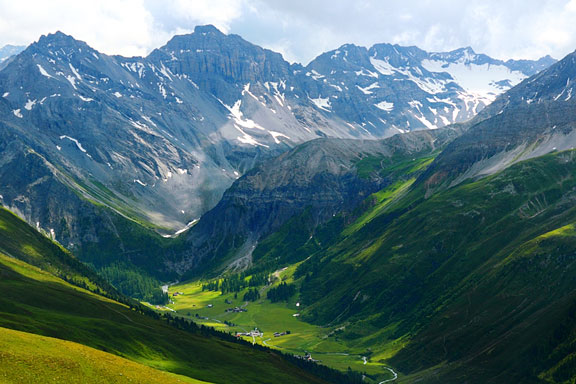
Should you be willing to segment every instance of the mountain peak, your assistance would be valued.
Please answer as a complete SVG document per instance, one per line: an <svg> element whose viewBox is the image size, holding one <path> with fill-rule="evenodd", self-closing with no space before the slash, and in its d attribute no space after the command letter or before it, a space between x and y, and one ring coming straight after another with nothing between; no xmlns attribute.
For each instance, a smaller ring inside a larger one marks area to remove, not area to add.
<svg viewBox="0 0 576 384"><path fill-rule="evenodd" d="M41 43L62 42L68 42L77 41L70 35L68 35L60 31L56 31L56 32L41 36L38 42Z"/></svg>
<svg viewBox="0 0 576 384"><path fill-rule="evenodd" d="M88 50L93 50L84 42L76 39L72 36L59 31L45 35L42 35L38 41L30 46L40 50L49 49L54 46L61 48L70 48L73 50L77 48L80 48Z"/></svg>
<svg viewBox="0 0 576 384"><path fill-rule="evenodd" d="M207 25L202 25L196 26L194 30L194 34L203 34L222 35L226 35L216 27L213 25L209 24Z"/></svg>

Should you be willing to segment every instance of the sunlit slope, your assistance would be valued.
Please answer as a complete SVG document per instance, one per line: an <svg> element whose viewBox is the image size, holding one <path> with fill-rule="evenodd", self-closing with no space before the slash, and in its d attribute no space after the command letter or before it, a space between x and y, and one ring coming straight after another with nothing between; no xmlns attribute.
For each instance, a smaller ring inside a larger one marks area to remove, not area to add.
<svg viewBox="0 0 576 384"><path fill-rule="evenodd" d="M180 383L207 383L201 381L156 370L120 357L78 344L53 338L45 337L23 332L0 328L0 382L15 384L50 382L57 382L73 384L110 384L133 383L167 384Z"/></svg>
<svg viewBox="0 0 576 384"><path fill-rule="evenodd" d="M220 383L322 383L277 356L215 338L178 330L162 321L140 314L116 302L70 284L51 274L15 258L8 256L3 249L0 254L0 325L2 327L67 340L117 355L147 366L209 382ZM49 242L42 240L40 233L28 232L19 226L27 225L13 216L5 216L0 232L1 244L6 244L7 228L27 236L20 236L20 249L34 248L34 257L40 258L48 252L63 252L57 256L63 259L70 256ZM15 241L10 240L14 254L17 249Z"/></svg>

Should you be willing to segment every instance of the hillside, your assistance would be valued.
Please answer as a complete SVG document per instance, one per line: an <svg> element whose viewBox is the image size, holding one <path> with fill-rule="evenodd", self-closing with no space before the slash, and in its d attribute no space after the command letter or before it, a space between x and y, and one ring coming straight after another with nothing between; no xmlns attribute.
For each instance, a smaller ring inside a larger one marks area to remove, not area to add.
<svg viewBox="0 0 576 384"><path fill-rule="evenodd" d="M410 342L389 362L405 374L414 373L426 382L442 377L449 382L490 382L497 377L518 382L533 382L543 371L568 368L564 365L572 352L569 346L574 328L571 306L576 294L573 276L573 254L576 244L571 225L576 218L572 204L576 185L576 152L568 151L520 163L496 175L440 193L427 200L419 200L422 190L416 190L381 210L360 225L353 224L299 267L295 275L305 277L301 287L302 302L309 303L304 315L308 321L321 324L347 324L345 336L372 348L376 339L385 344L408 336Z"/></svg>
<svg viewBox="0 0 576 384"><path fill-rule="evenodd" d="M57 260L62 260L56 267L76 264L68 254L33 230L29 230L26 224L8 213L4 212L0 233L1 244L5 244L13 233L22 234L18 240L10 240L11 248L0 249L0 327L65 340L110 353L153 368L213 383L265 383L282 382L323 383L275 354L265 352L204 334L194 327L189 331L180 330L167 323L142 314L124 305L68 283L49 273L18 259L27 259L31 254L39 265ZM2 358L10 359L11 363L23 356L3 351ZM14 249L17 244L26 252L7 255L6 249ZM77 346L80 354L95 354ZM98 371L97 363L86 368ZM45 344L49 350L51 344L58 346L57 341ZM111 357L112 361L133 366ZM37 339L29 336L29 342L35 343ZM82 360L80 367L86 366L86 360ZM54 357L55 365L62 361ZM26 349L19 349L20 353L25 353ZM47 258L40 262L45 253ZM69 268L67 276L72 274Z"/></svg>
<svg viewBox="0 0 576 384"><path fill-rule="evenodd" d="M1 383L60 382L85 384L97 384L143 382L154 384L190 383L197 384L207 383L181 376L168 374L128 360L74 343L27 333L0 328L0 379Z"/></svg>
<svg viewBox="0 0 576 384"><path fill-rule="evenodd" d="M205 324L239 332L256 326L268 333L258 342L298 353L310 352L332 366L342 369L347 365L374 375L384 375L390 366L399 374L398 382L493 383L565 383L576 374L573 363L576 337L575 230L576 150L553 153L521 162L493 175L474 182L467 182L424 199L425 191L412 177L375 193L353 212L339 215L310 233L305 229L312 216L307 211L289 221L279 230L264 238L254 252L254 266L242 276L228 274L218 280L185 283L171 287L171 293L182 292L170 307ZM269 292L279 287L280 281L293 287L278 303L270 300ZM289 329L292 333L272 338L270 333ZM224 310L236 306L248 310L237 313ZM260 294L252 299L249 295L254 285ZM269 273L269 280L258 283L262 273ZM362 366L362 357L367 357L369 366Z"/></svg>

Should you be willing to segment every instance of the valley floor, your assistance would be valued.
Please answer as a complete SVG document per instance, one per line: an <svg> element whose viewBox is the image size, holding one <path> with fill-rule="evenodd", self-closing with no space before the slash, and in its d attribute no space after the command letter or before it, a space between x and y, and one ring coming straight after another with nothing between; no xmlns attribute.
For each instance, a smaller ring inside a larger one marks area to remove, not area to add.
<svg viewBox="0 0 576 384"><path fill-rule="evenodd" d="M366 383L383 383L395 381L399 376L385 361L402 345L379 346L377 351L364 347L358 343L352 343L338 336L342 329L334 326L320 326L307 323L300 318L299 311L303 306L295 296L289 302L273 303L264 297L271 286L260 288L261 299L254 302L242 301L244 292L223 294L219 291L202 290L202 282L195 281L172 285L167 289L172 303L159 309L167 311L176 311L178 315L193 319L197 323L234 334L247 333L256 330L261 334L252 336L240 336L249 341L299 356L310 354L312 359L330 367L344 371L350 369L367 374ZM283 281L290 282L296 266L292 266L275 272L274 275ZM244 312L225 311L237 307L247 311ZM274 336L275 332L283 335Z"/></svg>

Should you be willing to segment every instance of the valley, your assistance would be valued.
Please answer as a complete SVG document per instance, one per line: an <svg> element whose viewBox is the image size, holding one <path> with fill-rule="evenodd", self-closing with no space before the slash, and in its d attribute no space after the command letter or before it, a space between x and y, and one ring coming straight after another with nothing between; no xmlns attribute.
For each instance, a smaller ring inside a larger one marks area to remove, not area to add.
<svg viewBox="0 0 576 384"><path fill-rule="evenodd" d="M170 287L170 295L173 302L166 307L176 311L177 314L191 319L198 323L235 334L248 333L255 329L264 334L255 337L249 336L239 336L246 340L270 347L299 356L304 356L308 353L322 364L344 371L350 368L355 371L367 373L370 377L365 382L380 382L393 377L386 364L380 361L393 354L394 345L381 346L377 352L349 343L338 337L338 332L342 330L342 326L319 326L306 323L297 316L304 307L297 296L293 297L286 303L272 303L264 298L271 287L278 286L281 282L294 283L293 276L296 266L292 266L275 274L279 279L272 285L259 288L261 299L254 302L247 302L242 300L245 290L235 293L222 294L214 291L202 291L202 282L195 282L184 284L177 284ZM246 312L226 312L237 307ZM174 297L174 293L181 293Z"/></svg>

